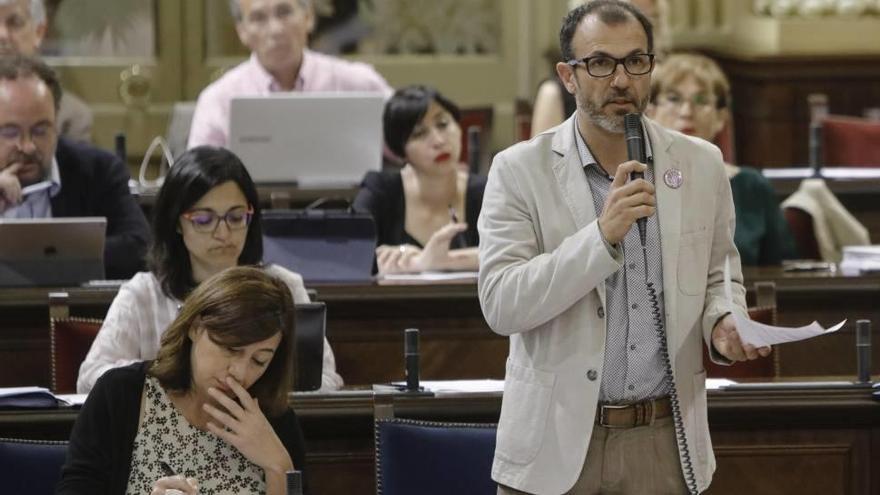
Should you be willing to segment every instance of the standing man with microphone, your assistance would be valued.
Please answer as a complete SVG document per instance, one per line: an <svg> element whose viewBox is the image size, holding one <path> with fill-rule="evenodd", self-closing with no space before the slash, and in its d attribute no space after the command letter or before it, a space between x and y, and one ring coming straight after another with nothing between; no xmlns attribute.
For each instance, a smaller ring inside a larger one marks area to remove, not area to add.
<svg viewBox="0 0 880 495"><path fill-rule="evenodd" d="M484 315L495 332L510 336L510 350L492 475L500 494L680 493L697 493L709 487L715 465L708 429L702 346L707 346L714 361L722 363L754 359L771 351L741 344L722 290L724 258L730 257L735 305L746 306L738 253L733 243L734 214L730 190L719 150L707 142L667 130L644 118L645 164L628 157L624 115L642 112L647 105L653 60L652 26L646 17L630 4L617 0L593 0L568 12L559 35L564 62L557 63L557 73L577 101L577 111L565 123L497 154L491 169L478 226L481 239L479 293ZM645 218L644 255L636 221Z"/></svg>

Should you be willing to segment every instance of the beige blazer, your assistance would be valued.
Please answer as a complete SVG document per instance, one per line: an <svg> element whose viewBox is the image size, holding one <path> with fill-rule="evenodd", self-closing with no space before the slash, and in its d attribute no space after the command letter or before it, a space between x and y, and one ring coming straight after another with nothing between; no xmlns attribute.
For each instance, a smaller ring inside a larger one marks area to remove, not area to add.
<svg viewBox="0 0 880 495"><path fill-rule="evenodd" d="M561 125L502 151L493 160L478 225L480 237L479 297L485 318L494 331L511 339L492 476L495 481L528 493L561 494L573 487L584 462L594 422L602 373L606 330L604 315L605 279L623 265L606 250L599 233L590 190L577 153L573 116ZM646 118L645 124L653 149L660 229L667 336L691 460L700 491L709 485L715 465L708 429L704 371L700 346L708 344L712 327L729 309L723 298L723 264L726 255L731 258L736 303L745 309L745 297L738 253L733 242L734 216L730 188L719 150L712 144L664 129ZM672 167L682 172L683 184L677 190L664 184L664 173Z"/></svg>

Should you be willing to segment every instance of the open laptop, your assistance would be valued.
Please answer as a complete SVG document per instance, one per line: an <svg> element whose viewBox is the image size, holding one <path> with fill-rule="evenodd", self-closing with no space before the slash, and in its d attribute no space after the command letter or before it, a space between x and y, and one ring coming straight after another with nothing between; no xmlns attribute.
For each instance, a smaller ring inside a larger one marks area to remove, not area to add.
<svg viewBox="0 0 880 495"><path fill-rule="evenodd" d="M0 219L0 287L43 286L73 286L91 280L104 278L103 258L107 220L103 217L70 217L66 218L27 219Z"/></svg>
<svg viewBox="0 0 880 495"><path fill-rule="evenodd" d="M229 148L241 158L255 182L259 184L295 184L301 188L341 188L357 186L367 171L380 170L382 155L382 114L385 97L380 93L356 92L337 93L311 92L298 92L259 97L242 97L231 100Z"/></svg>
<svg viewBox="0 0 880 495"><path fill-rule="evenodd" d="M371 281L376 241L376 230L375 223L369 214L335 210L265 210L263 214L263 261L280 265L300 274L306 284L359 283Z"/></svg>

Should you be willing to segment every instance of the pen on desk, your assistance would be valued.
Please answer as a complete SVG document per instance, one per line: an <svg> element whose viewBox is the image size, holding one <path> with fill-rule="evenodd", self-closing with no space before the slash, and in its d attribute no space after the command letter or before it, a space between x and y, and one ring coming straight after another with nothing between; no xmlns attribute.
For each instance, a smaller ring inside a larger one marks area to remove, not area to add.
<svg viewBox="0 0 880 495"><path fill-rule="evenodd" d="M453 238L452 243L452 249L462 249L467 247L467 244L462 232L458 232ZM455 208L449 204L449 211L450 219L452 223L459 223Z"/></svg>

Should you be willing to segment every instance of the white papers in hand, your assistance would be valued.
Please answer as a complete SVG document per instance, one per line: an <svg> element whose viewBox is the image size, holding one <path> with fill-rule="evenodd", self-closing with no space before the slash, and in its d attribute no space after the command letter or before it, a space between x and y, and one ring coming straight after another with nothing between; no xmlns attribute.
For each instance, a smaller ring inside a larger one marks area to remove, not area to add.
<svg viewBox="0 0 880 495"><path fill-rule="evenodd" d="M741 308L733 303L729 258L726 258L724 269L724 287L725 297L735 320L737 330L741 341L759 347L798 341L837 331L845 324L846 319L827 329L822 328L816 321L806 326L796 328L772 326L750 320Z"/></svg>

